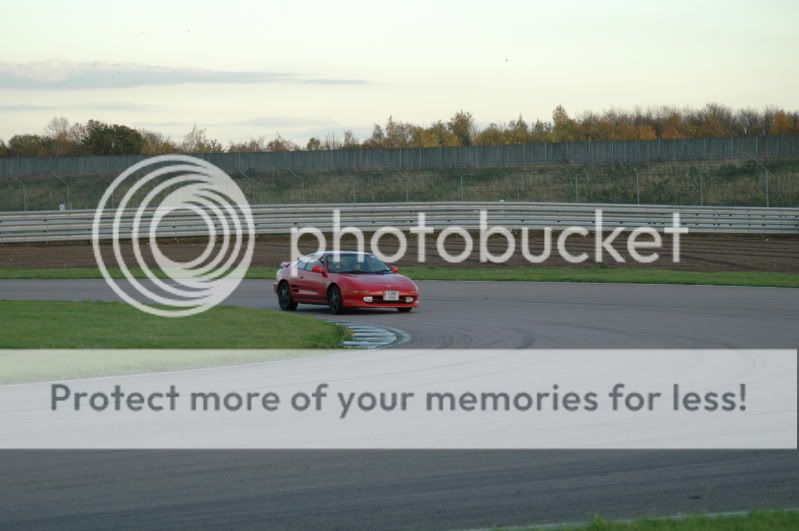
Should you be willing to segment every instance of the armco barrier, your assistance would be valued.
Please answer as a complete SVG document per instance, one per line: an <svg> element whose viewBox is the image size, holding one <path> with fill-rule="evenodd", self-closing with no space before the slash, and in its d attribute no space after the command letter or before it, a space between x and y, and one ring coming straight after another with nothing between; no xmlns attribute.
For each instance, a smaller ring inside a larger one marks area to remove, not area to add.
<svg viewBox="0 0 799 531"><path fill-rule="evenodd" d="M675 211L680 214L681 224L693 232L785 234L799 234L799 208L704 207L595 204L494 202L464 202L458 203L337 204L317 205L271 205L251 207L257 234L288 234L293 227L313 226L327 232L333 228L333 210L340 210L341 227L354 226L368 232L384 226L392 226L405 230L417 224L417 213L425 212L427 226L438 229L450 226L459 226L469 229L479 229L479 214L481 210L487 211L489 226L504 226L511 229L552 227L555 231L570 226L581 226L594 230L596 208L602 210L604 227L611 228L621 226L632 228L645 225L660 229L671 225ZM94 210L50 211L0 213L0 243L31 242L86 241L91 239ZM157 229L158 237L179 237L204 236L208 234L208 227L193 214L173 213L164 217ZM108 213L101 220L101 239L111 238L112 214ZM120 230L123 235L131 229L134 211L123 213ZM150 210L142 215L142 227L147 227L154 211Z"/></svg>

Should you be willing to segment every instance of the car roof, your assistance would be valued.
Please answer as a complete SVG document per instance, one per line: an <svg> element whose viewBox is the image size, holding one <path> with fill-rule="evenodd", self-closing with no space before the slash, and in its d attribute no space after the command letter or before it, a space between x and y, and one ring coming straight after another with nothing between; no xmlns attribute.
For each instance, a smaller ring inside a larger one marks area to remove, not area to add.
<svg viewBox="0 0 799 531"><path fill-rule="evenodd" d="M323 256L338 255L351 255L374 256L369 253L354 251L320 251L318 252L309 254L302 257L301 259L318 258Z"/></svg>
<svg viewBox="0 0 799 531"><path fill-rule="evenodd" d="M370 255L370 253L354 251L325 251L321 254L326 254L326 255L330 254L353 255Z"/></svg>

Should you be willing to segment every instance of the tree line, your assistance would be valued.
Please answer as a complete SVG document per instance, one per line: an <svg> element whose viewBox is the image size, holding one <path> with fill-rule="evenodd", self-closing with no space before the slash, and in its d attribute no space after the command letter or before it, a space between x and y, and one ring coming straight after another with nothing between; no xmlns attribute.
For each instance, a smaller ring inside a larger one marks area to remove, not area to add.
<svg viewBox="0 0 799 531"><path fill-rule="evenodd" d="M708 104L699 109L680 109L667 106L629 111L611 110L600 113L587 112L572 118L562 106L554 108L551 121L526 122L521 115L513 120L478 127L471 112L459 111L447 121L438 120L426 127L389 118L384 125L375 124L369 137L359 140L351 130L345 130L341 136L331 134L322 139L313 136L302 146L277 134L274 138L259 137L243 142L229 142L227 146L207 135L206 130L195 127L180 140L176 141L162 133L94 120L72 124L65 118L53 118L42 134L20 134L12 136L7 143L0 139L0 157L41 157L87 155L142 155L149 156L171 153L247 152L352 149L479 146L537 143L671 139L711 137L799 135L799 112L770 107L762 110L746 109L735 110L719 104Z"/></svg>

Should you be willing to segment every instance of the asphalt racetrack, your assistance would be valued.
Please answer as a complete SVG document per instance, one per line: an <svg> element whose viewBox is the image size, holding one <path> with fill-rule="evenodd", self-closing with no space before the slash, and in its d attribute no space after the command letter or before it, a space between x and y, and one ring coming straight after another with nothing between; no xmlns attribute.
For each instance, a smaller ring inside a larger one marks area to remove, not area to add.
<svg viewBox="0 0 799 531"><path fill-rule="evenodd" d="M421 281L421 307L406 315L390 310L360 311L344 315L342 319L392 327L408 332L410 338L402 348L794 348L799 344L799 289L659 285L505 282ZM103 280L0 280L0 299L81 300L118 300ZM270 280L243 281L225 304L278 309ZM300 305L298 312L324 318L332 318L325 306Z"/></svg>
<svg viewBox="0 0 799 531"><path fill-rule="evenodd" d="M467 528L581 520L593 516L622 517L777 507L799 507L799 454L795 451L262 451L197 451L57 452L0 452L0 527L145 528L149 527L412 528ZM409 334L406 348L559 348L796 348L799 343L799 289L584 284L428 282L420 282L422 307L408 315L389 312L350 313L345 319L401 329ZM0 281L0 299L114 299L102 280L78 281ZM270 308L277 306L269 281L246 281L227 303ZM301 306L299 311L327 319L326 309Z"/></svg>

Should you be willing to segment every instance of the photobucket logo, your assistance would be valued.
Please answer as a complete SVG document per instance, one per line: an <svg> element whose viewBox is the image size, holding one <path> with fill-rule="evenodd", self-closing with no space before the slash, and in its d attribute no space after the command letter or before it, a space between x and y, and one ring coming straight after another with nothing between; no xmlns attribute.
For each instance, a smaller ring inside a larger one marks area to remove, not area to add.
<svg viewBox="0 0 799 531"><path fill-rule="evenodd" d="M255 229L250 207L240 188L224 171L204 160L184 155L166 155L146 159L130 167L117 177L106 190L100 201L93 220L92 241L95 258L104 278L113 291L126 302L144 312L163 317L183 317L201 313L224 301L239 285L251 262L255 240ZM157 235L181 236L181 227L194 224L187 233L197 233L196 224L204 224L208 235L207 245L199 255L187 261L177 261L165 255L158 246ZM114 259L126 283L117 282L106 265L100 241L108 236L109 221ZM146 285L139 280L128 265L121 244L121 240L129 240L136 266L146 280ZM158 269L152 270L141 252L143 240ZM106 208L121 195L115 208Z"/></svg>
<svg viewBox="0 0 799 531"><path fill-rule="evenodd" d="M388 263L402 261L409 247L405 232L415 235L417 244L417 262L426 263L427 236L434 238L437 256L448 263L457 264L468 260L477 246L480 263L505 264L515 256L519 247L525 262L532 264L543 264L553 255L553 242L560 259L570 264L582 264L592 259L588 252L574 253L569 247L576 238L589 238L593 232L593 261L603 263L607 254L616 264L628 261L619 253L618 248L626 248L627 256L635 263L649 264L660 259L659 250L664 249L663 237L655 227L645 225L632 228L618 225L608 231L602 208L595 208L593 221L587 226L577 225L558 227L557 238L551 225L537 229L543 231L543 247L537 254L530 250L530 227L493 225L489 223L487 210L481 209L474 223L468 227L448 224L428 224L426 212L416 212L416 225L402 230L394 226L370 227L371 235L369 241L371 254ZM338 253L342 250L342 237L354 238L356 250L360 253L365 253L367 237L362 229L356 226L342 226L341 209L334 209L332 213L332 248L328 248L328 243L325 231L315 226L292 227L290 232L291 260L296 265L296 260L304 255L299 248L299 241L304 236L312 236L317 242L317 252L328 250ZM689 232L688 227L681 225L680 214L674 211L671 217L671 225L661 226L663 234L671 236L671 260L679 264L681 257L681 236ZM390 235L396 242L396 250L391 254L385 254L381 248L381 239ZM500 252L492 251L488 244L491 237L503 241L504 248ZM455 237L459 242L459 248L454 254L447 246L447 242ZM622 232L629 230L626 240L622 246ZM518 245L514 230L520 233ZM476 246L474 233L478 233Z"/></svg>

